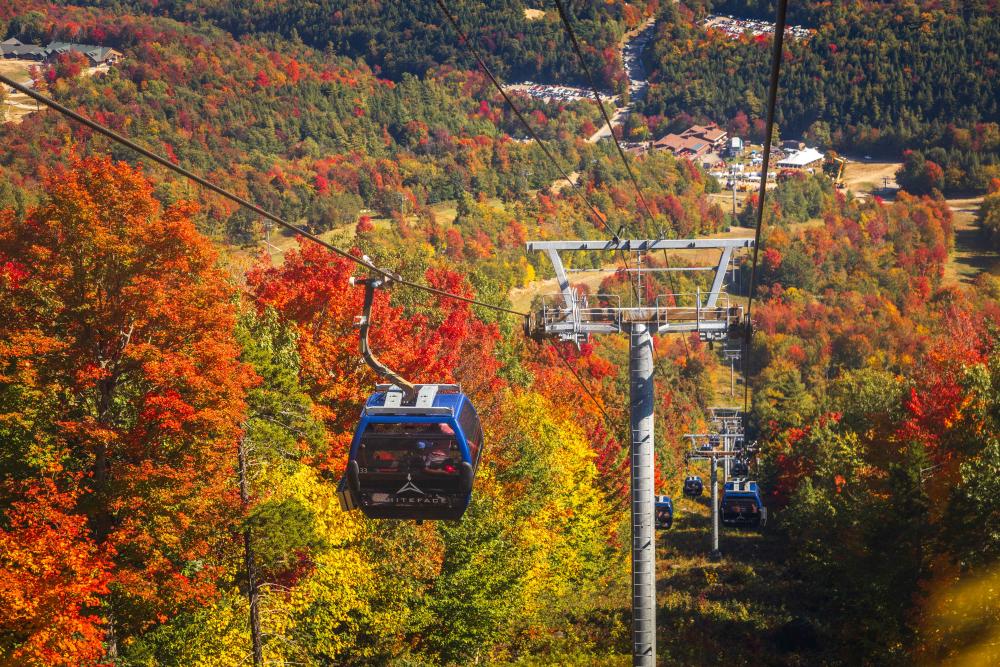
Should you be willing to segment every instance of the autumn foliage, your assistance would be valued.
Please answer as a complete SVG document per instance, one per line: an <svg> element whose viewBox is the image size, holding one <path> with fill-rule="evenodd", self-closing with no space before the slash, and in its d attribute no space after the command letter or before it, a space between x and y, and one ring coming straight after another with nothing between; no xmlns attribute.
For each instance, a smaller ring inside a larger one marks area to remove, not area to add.
<svg viewBox="0 0 1000 667"><path fill-rule="evenodd" d="M258 611L265 664L436 665L495 664L611 664L628 651L628 339L602 335L578 345L526 340L521 318L394 284L377 292L369 341L378 357L413 382L459 382L483 418L485 445L468 514L457 523L374 522L340 509L336 490L360 407L380 379L361 361L355 321L364 293L347 280L364 272L350 259L268 229L268 253L255 254L264 226L257 216L154 165L143 168L103 157L120 149L55 113L39 112L0 126L0 566L0 666L121 664L242 667L252 662L251 610ZM956 219L937 191L979 187L996 169L996 122L931 118L929 103L965 109L954 96L919 94L920 116L904 116L900 104L848 102L932 88L933 77L877 86L856 76L902 76L902 69L868 67L850 45L898 30L926 46L927 37L968 24L979 36L996 32L981 7L961 15L929 0L915 3L822 3L794 10L839 21L817 27L817 40L792 43L783 78L810 93L782 101L783 128L837 144L887 149L910 137L924 149L904 155L903 191L890 201L839 193L824 174L793 176L768 189L749 364L752 433L762 452L752 468L767 497L767 533L734 538L748 558L701 561L699 506L680 500L677 526L660 543L686 558L659 581L663 659L681 664L880 664L941 663L962 653L967 635L945 636L928 628L928 595L1000 564L1000 404L1000 282L984 273L969 287L950 280ZM695 164L656 150L630 158L653 220L647 221L630 178L609 143L583 141L601 121L593 103L514 96L528 121L580 187L556 189L560 169L541 159L506 104L479 71L462 70L463 45L442 40L434 3L271 3L116 1L113 9L27 0L0 4L0 35L114 45L127 57L107 72L84 77L81 57L63 56L33 75L55 98L334 243L428 287L528 312L552 269L544 254L524 252L529 239L604 238L608 230L576 195L586 193L613 229L678 238L723 234L730 223L756 224L756 194L734 219L709 197L721 184ZM637 142L695 122L696 106L737 135L761 138L767 38L729 40L697 26L702 4L613 1L576 8L587 56L606 85L624 85L616 40L652 12L659 23L647 55L652 88L622 129ZM675 496L691 464L683 434L705 428L708 407L740 402L738 364L731 396L726 356L695 336L656 336L656 492ZM488 2L473 33L507 73L575 72L551 12L529 23L518 3ZM655 270L715 261L653 254L646 257L643 301L680 303L712 282L708 272ZM594 304L633 303L632 278L618 257L579 254L573 269L609 269L604 281L575 285ZM784 623L815 627L818 648L780 646ZM979 213L986 239L998 238L1000 199L993 191ZM758 600L725 600L725 592L745 583L764 591ZM850 103L841 129L814 115ZM988 68L970 68L977 97L989 91ZM970 44L962 32L942 44L949 59ZM729 289L747 298L748 259ZM914 70L939 75L942 61L924 60ZM871 18L849 41L837 32ZM802 72L828 70L836 85ZM765 7L755 0L736 0L727 7Z"/></svg>
<svg viewBox="0 0 1000 667"><path fill-rule="evenodd" d="M778 211L766 240L754 346L753 420L764 447L762 468L772 510L794 569L804 577L803 594L828 617L844 618L829 633L843 649L837 655L850 660L892 660L924 641L958 644L959 638L918 636L925 609L921 591L950 584L958 571L973 572L991 562L986 554L996 554L995 543L964 537L970 526L996 526L994 503L985 487L997 456L992 410L1000 312L987 278L980 279L977 290L963 290L945 282L945 266L953 240L952 214L944 200L900 194L893 203L833 200L820 225L795 228ZM911 595L885 595L886 586Z"/></svg>
<svg viewBox="0 0 1000 667"><path fill-rule="evenodd" d="M54 485L77 487L74 503L56 505L74 530L62 536L66 541L79 534L85 555L91 540L110 563L91 591L110 593L104 602L121 635L151 626L189 604L206 602L212 597L221 566L217 550L230 539L217 528L234 510L232 487L227 484L246 391L255 375L237 360L239 352L233 341L233 294L215 264L217 257L190 222L191 207L184 203L164 210L152 196L151 185L137 169L105 159L87 158L47 176L49 201L18 222L8 213L0 224L0 252L16 266L17 281L0 296L0 359L6 396L3 424L13 438L7 456L20 461L15 474L29 480L51 468L57 471Z"/></svg>
<svg viewBox="0 0 1000 667"><path fill-rule="evenodd" d="M0 607L3 611L0 632L4 639L0 648L0 665L66 665L94 664L102 658L105 624L97 613L102 597L108 594L112 567L110 547L98 547L90 537L85 517L75 512L77 494L72 491L60 491L50 478L22 483L5 494L18 498L6 513L6 527L0 530Z"/></svg>

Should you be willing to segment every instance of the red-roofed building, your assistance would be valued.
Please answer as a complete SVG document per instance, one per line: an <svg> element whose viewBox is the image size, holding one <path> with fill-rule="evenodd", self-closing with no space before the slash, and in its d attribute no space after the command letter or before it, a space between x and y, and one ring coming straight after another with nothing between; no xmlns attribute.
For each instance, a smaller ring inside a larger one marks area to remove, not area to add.
<svg viewBox="0 0 1000 667"><path fill-rule="evenodd" d="M712 148L718 148L723 146L728 138L728 133L713 122L705 126L695 125L684 131L680 136L685 137L691 137L703 140L709 143Z"/></svg>
<svg viewBox="0 0 1000 667"><path fill-rule="evenodd" d="M670 150L675 156L684 157L699 157L706 154L712 147L710 143L700 138L689 136L679 135L670 133L666 135L653 143L654 149L661 149Z"/></svg>

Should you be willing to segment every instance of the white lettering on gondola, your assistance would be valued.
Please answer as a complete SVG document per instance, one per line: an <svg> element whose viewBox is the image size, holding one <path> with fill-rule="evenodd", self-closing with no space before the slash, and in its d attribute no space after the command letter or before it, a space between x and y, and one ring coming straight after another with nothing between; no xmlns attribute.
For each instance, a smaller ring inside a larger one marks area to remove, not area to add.
<svg viewBox="0 0 1000 667"><path fill-rule="evenodd" d="M426 495L422 497L405 497L393 496L392 503L396 505L445 505L449 504L448 498L444 496L434 495Z"/></svg>

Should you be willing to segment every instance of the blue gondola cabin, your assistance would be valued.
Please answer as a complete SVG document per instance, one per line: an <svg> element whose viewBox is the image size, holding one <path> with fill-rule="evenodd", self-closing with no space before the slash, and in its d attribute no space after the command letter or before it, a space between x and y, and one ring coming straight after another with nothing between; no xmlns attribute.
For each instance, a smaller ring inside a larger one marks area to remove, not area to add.
<svg viewBox="0 0 1000 667"><path fill-rule="evenodd" d="M427 520L460 519L469 504L483 444L483 434L479 418L470 400L454 385L417 385L415 394L407 400L402 391L394 386L380 385L364 406L351 446L346 473L338 489L342 506L346 509L358 508L370 518Z"/></svg>
<svg viewBox="0 0 1000 667"><path fill-rule="evenodd" d="M767 511L762 501L757 482L753 481L729 481L725 485L723 494L720 503L720 516L722 524L729 527L750 528L763 528L766 523Z"/></svg>
<svg viewBox="0 0 1000 667"><path fill-rule="evenodd" d="M701 478L697 476L688 476L685 480L683 487L683 494L688 497L695 498L701 496L703 492L703 483Z"/></svg>
<svg viewBox="0 0 1000 667"><path fill-rule="evenodd" d="M671 498L667 496L659 495L655 497L654 511L655 525L655 529L670 529L673 521L673 506Z"/></svg>

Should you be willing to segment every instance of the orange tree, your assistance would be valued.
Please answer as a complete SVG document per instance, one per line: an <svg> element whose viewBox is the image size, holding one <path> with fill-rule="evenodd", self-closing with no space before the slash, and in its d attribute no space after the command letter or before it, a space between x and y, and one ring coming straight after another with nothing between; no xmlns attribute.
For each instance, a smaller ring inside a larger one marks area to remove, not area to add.
<svg viewBox="0 0 1000 667"><path fill-rule="evenodd" d="M49 478L18 484L12 491L21 496L5 513L4 524L0 531L0 666L33 665L67 666L92 663L102 656L103 625L92 609L108 591L106 584L110 565L107 550L101 550L88 538L85 518L71 511L75 492L60 491Z"/></svg>
<svg viewBox="0 0 1000 667"><path fill-rule="evenodd" d="M179 610L212 597L233 537L223 528L240 507L230 477L246 391L256 379L251 369L238 361L232 293L211 249L191 223L192 207L183 203L165 209L154 199L150 182L135 168L105 159L72 157L70 166L47 174L47 201L19 221L10 213L0 216L0 261L4 289L0 290L0 423L9 444L0 462L0 474L12 483L47 476L78 498L71 511L84 517L88 531L78 539L92 541L112 562L100 584L109 586L100 608L112 656L118 643L162 621ZM33 534L18 528L19 516L31 511L22 504L11 509L11 496L1 490L0 505L16 536ZM75 534L63 531L53 549ZM9 585L28 586L31 581L17 580Z"/></svg>

